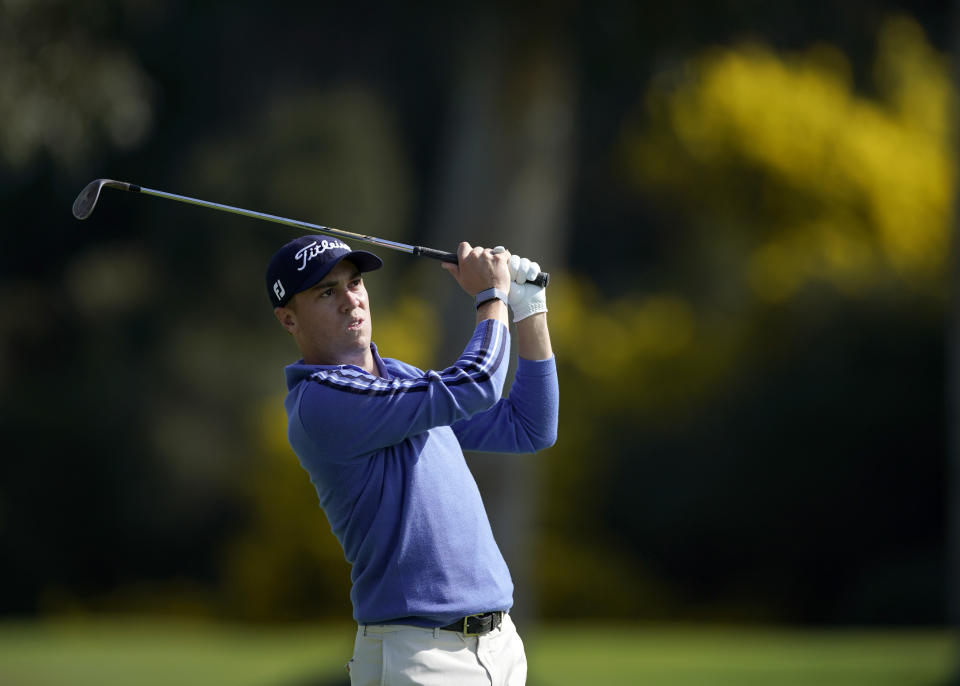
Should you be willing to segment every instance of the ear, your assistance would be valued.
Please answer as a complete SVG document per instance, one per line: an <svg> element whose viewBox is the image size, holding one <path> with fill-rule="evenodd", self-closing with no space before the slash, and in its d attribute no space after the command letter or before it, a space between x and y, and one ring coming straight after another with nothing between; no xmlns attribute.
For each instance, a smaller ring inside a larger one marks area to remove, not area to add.
<svg viewBox="0 0 960 686"><path fill-rule="evenodd" d="M292 335L295 331L297 327L297 322L295 313L292 309L285 307L275 307L274 312L275 316L286 331Z"/></svg>

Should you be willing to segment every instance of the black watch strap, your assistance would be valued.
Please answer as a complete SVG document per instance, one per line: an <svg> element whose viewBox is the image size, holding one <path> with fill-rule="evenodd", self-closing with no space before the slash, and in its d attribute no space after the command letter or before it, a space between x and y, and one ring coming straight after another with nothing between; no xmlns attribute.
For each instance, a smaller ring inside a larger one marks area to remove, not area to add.
<svg viewBox="0 0 960 686"><path fill-rule="evenodd" d="M485 303L495 299L499 299L506 304L508 303L508 298L507 293L493 287L477 293L475 299L475 305L478 308Z"/></svg>

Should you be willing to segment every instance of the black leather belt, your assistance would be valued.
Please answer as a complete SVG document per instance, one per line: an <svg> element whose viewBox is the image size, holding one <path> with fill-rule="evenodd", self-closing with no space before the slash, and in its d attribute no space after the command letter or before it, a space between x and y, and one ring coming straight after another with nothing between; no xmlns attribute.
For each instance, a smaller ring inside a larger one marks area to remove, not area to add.
<svg viewBox="0 0 960 686"><path fill-rule="evenodd" d="M477 636L486 634L501 627L504 611L495 611L466 616L447 626L440 627L441 630L455 631L462 633L467 636Z"/></svg>

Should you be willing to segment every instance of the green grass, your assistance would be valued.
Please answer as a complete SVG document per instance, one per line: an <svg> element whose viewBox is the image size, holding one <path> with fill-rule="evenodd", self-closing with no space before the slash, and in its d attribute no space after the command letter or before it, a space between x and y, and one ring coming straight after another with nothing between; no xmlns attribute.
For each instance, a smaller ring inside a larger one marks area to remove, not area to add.
<svg viewBox="0 0 960 686"><path fill-rule="evenodd" d="M7 686L87 686L100 685L176 686L227 684L239 686L293 685L340 682L330 679L344 674L343 665L350 656L353 635L350 626L334 628L291 627L287 628L239 627L205 623L113 619L0 624L0 684Z"/></svg>
<svg viewBox="0 0 960 686"><path fill-rule="evenodd" d="M956 635L946 631L820 631L707 627L600 625L547 625L524 633L530 664L530 686L602 685L683 686L947 686L957 662ZM0 621L0 685L9 686L215 685L256 686L331 686L347 683L342 665L350 656L353 630L349 625L305 627L246 627L199 622L108 619L31 622Z"/></svg>
<svg viewBox="0 0 960 686"><path fill-rule="evenodd" d="M946 631L864 631L721 628L717 627L666 628L626 626L620 629L603 628L557 629L535 633L527 643L533 686L562 686L578 684L665 686L946 686L958 663L956 638Z"/></svg>

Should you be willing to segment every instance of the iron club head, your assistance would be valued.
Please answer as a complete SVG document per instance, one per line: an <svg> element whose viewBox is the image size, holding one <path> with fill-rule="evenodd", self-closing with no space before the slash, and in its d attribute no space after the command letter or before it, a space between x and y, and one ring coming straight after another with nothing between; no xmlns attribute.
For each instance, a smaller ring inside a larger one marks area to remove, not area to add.
<svg viewBox="0 0 960 686"><path fill-rule="evenodd" d="M72 212L76 219L82 220L88 218L92 213L99 198L100 192L104 186L128 191L139 190L139 188L134 184L107 179L98 179L89 183L80 193L75 200L72 207Z"/></svg>

